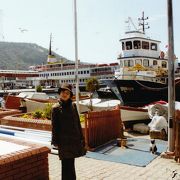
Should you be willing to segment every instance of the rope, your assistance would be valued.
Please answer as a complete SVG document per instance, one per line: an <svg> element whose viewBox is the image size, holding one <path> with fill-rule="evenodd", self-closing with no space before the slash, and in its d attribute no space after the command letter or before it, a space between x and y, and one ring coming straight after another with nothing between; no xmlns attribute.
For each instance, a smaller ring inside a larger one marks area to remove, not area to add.
<svg viewBox="0 0 180 180"><path fill-rule="evenodd" d="M136 83L145 88L151 90L157 91L164 90L168 88L168 84L166 87L158 88L154 88L144 85L136 80L135 81ZM112 80L117 80L119 79L117 78L122 75L118 75L118 77L113 77L115 78ZM178 81L174 84L176 85L180 83L180 79L178 79ZM150 80L149 82L151 82ZM133 79L132 78L132 80L133 80Z"/></svg>
<svg viewBox="0 0 180 180"><path fill-rule="evenodd" d="M168 88L168 86L160 88L154 88L144 85L141 83L137 81L135 81L136 83L145 88L151 90L158 91L163 90Z"/></svg>
<svg viewBox="0 0 180 180"><path fill-rule="evenodd" d="M141 83L137 81L136 82L136 83L147 89L154 90L155 91L164 90L168 88L168 86L160 88L154 88L144 85ZM179 80L174 84L176 85L180 83L180 80Z"/></svg>

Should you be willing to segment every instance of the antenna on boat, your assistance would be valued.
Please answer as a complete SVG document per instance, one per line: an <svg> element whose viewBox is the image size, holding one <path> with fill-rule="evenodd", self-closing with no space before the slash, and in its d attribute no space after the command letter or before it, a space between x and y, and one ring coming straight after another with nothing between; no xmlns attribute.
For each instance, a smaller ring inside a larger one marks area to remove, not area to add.
<svg viewBox="0 0 180 180"><path fill-rule="evenodd" d="M52 34L51 32L50 37L49 50L49 54L47 55L52 55L51 46L52 38Z"/></svg>
<svg viewBox="0 0 180 180"><path fill-rule="evenodd" d="M145 35L145 29L149 29L151 27L148 25L149 24L144 22L150 18L148 17L145 18L144 15L144 10L142 13L142 17L140 18L138 18L139 24L139 26L142 26L142 31ZM147 27L146 28L146 26L147 26Z"/></svg>
<svg viewBox="0 0 180 180"><path fill-rule="evenodd" d="M127 17L129 18L124 22L129 24L128 25L127 27L130 32L130 28L131 26L130 25L131 23L136 31L138 30L133 21L131 17Z"/></svg>
<svg viewBox="0 0 180 180"><path fill-rule="evenodd" d="M51 42L52 44L52 34L51 32L50 37L49 49L47 61L48 63L52 63L57 62L57 60L55 56L52 52L52 47Z"/></svg>

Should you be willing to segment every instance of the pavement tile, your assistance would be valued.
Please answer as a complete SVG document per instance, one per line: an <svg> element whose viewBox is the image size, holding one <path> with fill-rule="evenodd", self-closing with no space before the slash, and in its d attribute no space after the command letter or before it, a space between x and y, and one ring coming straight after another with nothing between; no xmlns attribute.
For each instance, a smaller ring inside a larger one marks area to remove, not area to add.
<svg viewBox="0 0 180 180"><path fill-rule="evenodd" d="M155 159L149 164L145 167L132 166L130 165L119 163L104 161L89 158L83 157L77 158L75 161L76 168L77 180L132 180L172 180L172 178L175 174L175 176L173 180L180 180L180 163L176 163L173 159L164 159L159 156ZM49 176L50 180L57 180L61 179L61 164L59 159L58 156L53 154L49 154ZM148 138L148 135L147 137L144 138Z"/></svg>

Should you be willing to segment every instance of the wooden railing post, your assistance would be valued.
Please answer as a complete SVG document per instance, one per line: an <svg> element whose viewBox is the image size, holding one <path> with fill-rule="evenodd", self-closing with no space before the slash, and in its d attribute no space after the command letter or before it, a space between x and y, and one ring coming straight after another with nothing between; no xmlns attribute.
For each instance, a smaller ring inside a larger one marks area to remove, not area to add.
<svg viewBox="0 0 180 180"><path fill-rule="evenodd" d="M88 115L86 112L85 117L85 132L84 130L85 136L85 145L88 150L89 148L89 142L88 138L89 140L88 133Z"/></svg>

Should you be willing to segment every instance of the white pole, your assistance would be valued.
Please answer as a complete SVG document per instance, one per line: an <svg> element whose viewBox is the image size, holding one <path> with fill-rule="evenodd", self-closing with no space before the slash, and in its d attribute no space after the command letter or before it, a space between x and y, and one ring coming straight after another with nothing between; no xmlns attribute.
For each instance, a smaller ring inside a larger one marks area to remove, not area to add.
<svg viewBox="0 0 180 180"><path fill-rule="evenodd" d="M79 85L78 70L78 44L77 29L77 11L76 0L74 0L74 29L75 45L75 72L76 88L76 102L78 113L79 111Z"/></svg>
<svg viewBox="0 0 180 180"><path fill-rule="evenodd" d="M173 15L172 0L168 0L167 2L168 10L168 101L169 105L168 110L168 150L171 152L173 152L175 147L174 138L174 134L173 128L174 130L175 114L175 83L174 64L174 46L173 27Z"/></svg>

